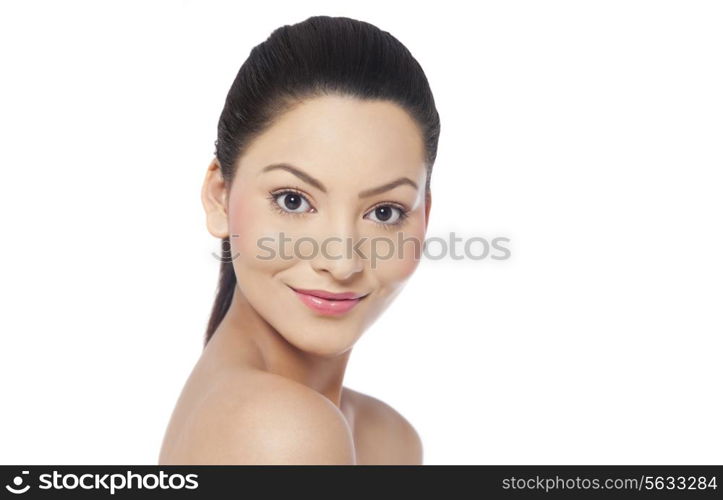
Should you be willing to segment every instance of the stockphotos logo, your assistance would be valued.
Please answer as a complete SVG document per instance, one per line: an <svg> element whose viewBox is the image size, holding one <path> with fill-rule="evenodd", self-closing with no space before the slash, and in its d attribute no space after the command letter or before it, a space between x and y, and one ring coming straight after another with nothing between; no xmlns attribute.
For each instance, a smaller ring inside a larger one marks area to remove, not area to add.
<svg viewBox="0 0 723 500"><path fill-rule="evenodd" d="M25 476L29 475L29 471L25 470L19 475L14 477L10 485L6 485L6 489L10 492L14 494L22 494L27 492L30 488L30 484L24 484Z"/></svg>
<svg viewBox="0 0 723 500"><path fill-rule="evenodd" d="M38 489L43 490L74 490L78 489L104 491L109 492L112 496L118 490L130 489L147 490L164 489L179 490L183 489L194 490L198 488L198 474L167 474L164 470L158 473L140 474L128 471L124 474L117 473L109 474L94 474L88 473L79 475L70 473L63 474L55 470L51 473L38 475L39 482ZM6 485L6 489L13 494L22 495L32 488L27 482L29 471L25 470L21 474L14 477L10 484Z"/></svg>

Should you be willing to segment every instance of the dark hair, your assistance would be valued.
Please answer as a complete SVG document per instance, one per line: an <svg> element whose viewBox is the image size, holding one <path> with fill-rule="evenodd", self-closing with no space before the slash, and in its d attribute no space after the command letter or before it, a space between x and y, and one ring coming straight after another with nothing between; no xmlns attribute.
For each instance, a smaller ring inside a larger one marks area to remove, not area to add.
<svg viewBox="0 0 723 500"><path fill-rule="evenodd" d="M296 24L283 26L274 30L266 40L253 48L231 85L219 120L215 152L226 186L230 188L238 160L252 140L263 132L280 115L305 99L332 94L356 97L360 99L392 101L406 110L419 126L424 141L427 173L425 192L429 195L432 167L436 158L440 121L431 90L422 68L406 47L389 33L369 23L345 17L314 16ZM221 263L217 293L208 324L204 344L208 342L228 310L236 283L236 279L231 260L224 258ZM222 255L229 254L230 244L227 236L221 243Z"/></svg>

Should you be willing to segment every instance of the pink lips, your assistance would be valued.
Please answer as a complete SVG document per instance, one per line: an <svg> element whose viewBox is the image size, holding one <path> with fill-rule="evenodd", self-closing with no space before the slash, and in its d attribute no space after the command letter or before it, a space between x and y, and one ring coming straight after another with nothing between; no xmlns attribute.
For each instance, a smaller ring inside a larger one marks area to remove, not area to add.
<svg viewBox="0 0 723 500"><path fill-rule="evenodd" d="M309 290L297 289L291 288L303 303L313 310L321 314L335 316L344 314L350 310L364 298L364 296L353 292L339 293L332 293L321 290Z"/></svg>

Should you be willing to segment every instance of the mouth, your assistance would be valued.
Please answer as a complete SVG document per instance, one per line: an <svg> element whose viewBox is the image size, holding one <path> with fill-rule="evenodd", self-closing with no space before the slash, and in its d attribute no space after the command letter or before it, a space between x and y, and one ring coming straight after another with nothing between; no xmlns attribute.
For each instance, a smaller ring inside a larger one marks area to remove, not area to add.
<svg viewBox="0 0 723 500"><path fill-rule="evenodd" d="M314 311L323 315L332 316L337 316L345 314L355 307L358 303L370 294L361 294L354 292L335 293L322 290L312 290L298 289L288 286L305 305Z"/></svg>

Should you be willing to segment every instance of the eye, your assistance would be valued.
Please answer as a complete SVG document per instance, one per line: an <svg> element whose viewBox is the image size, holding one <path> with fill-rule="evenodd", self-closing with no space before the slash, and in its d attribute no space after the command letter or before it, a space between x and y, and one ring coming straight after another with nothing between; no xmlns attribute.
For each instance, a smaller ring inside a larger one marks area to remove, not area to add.
<svg viewBox="0 0 723 500"><path fill-rule="evenodd" d="M397 206L386 204L388 205L380 205L374 208L369 214L374 216L372 220L380 225L389 226L399 225L407 215L405 210Z"/></svg>
<svg viewBox="0 0 723 500"><path fill-rule="evenodd" d="M270 194L275 207L281 211L294 214L299 214L310 211L314 211L306 197L295 191L286 190L284 191Z"/></svg>

